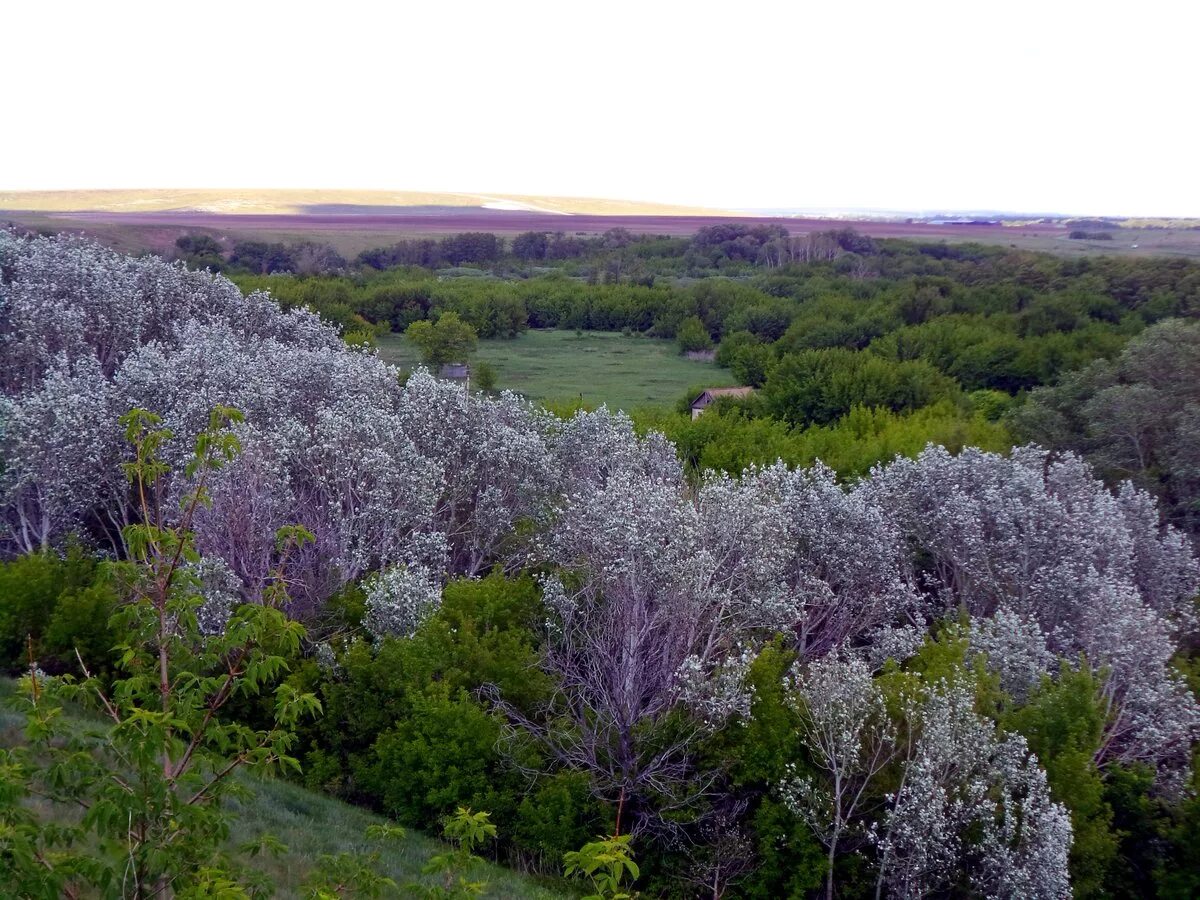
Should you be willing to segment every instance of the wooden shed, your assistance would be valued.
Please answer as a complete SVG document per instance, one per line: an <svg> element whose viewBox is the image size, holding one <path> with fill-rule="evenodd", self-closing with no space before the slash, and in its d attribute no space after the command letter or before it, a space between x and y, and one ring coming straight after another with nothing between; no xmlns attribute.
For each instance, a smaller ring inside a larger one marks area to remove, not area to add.
<svg viewBox="0 0 1200 900"><path fill-rule="evenodd" d="M717 399L721 397L730 397L741 398L753 393L754 387L737 387L708 388L701 392L691 403L691 418L695 420Z"/></svg>

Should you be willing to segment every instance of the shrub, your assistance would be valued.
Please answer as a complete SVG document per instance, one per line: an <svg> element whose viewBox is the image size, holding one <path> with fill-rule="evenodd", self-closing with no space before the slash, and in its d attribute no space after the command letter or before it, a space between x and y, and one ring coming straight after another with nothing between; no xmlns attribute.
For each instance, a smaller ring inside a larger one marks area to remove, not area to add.
<svg viewBox="0 0 1200 900"><path fill-rule="evenodd" d="M72 544L61 556L52 551L26 555L0 565L0 668L11 673L27 668L30 646L39 665L51 672L79 672L76 648L89 669L98 673L109 670L115 641L106 623L116 603L116 594L105 567L78 546Z"/></svg>
<svg viewBox="0 0 1200 900"><path fill-rule="evenodd" d="M698 317L693 316L683 320L676 331L676 339L682 352L699 352L711 350L713 346L712 339L706 327Z"/></svg>
<svg viewBox="0 0 1200 900"><path fill-rule="evenodd" d="M487 362L482 360L475 363L472 369L472 378L477 388L482 391L490 393L495 390L498 379L498 373L494 366Z"/></svg>
<svg viewBox="0 0 1200 900"><path fill-rule="evenodd" d="M957 388L953 381L922 360L896 362L870 354L838 349L825 349L789 354L770 370L764 388L764 395L771 413L793 424L826 424L844 415L856 406L885 408L897 412L915 410L956 394Z"/></svg>

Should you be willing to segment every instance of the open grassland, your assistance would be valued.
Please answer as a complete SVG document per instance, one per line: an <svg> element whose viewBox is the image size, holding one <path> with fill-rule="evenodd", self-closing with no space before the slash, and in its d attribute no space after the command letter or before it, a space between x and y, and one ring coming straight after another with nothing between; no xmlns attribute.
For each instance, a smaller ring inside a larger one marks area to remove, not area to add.
<svg viewBox="0 0 1200 900"><path fill-rule="evenodd" d="M663 408L671 406L691 388L736 384L729 372L709 362L686 359L673 341L603 332L582 332L548 330L531 330L517 338L481 341L476 358L494 365L498 373L498 388L514 390L538 402L580 402L590 407L602 404L629 411L641 408ZM419 353L402 335L385 335L379 343L382 359L406 369L420 365Z"/></svg>
<svg viewBox="0 0 1200 900"><path fill-rule="evenodd" d="M320 855L344 853L379 853L378 869L397 883L399 890L387 896L411 896L414 882L430 887L441 883L432 876L423 875L421 870L430 857L447 849L442 843L410 829L403 838L380 842L365 839L366 827L386 821L379 816L284 781L244 777L239 780L247 796L229 801L232 815L229 846L233 848L253 841L265 832L279 839L288 849L277 857L265 854L241 862L270 876L277 898L302 898L302 884ZM527 898L531 900L557 900L578 896L570 884L559 879L529 877L497 865L477 864L467 873L469 880L487 882L486 898ZM11 709L16 686L12 680L0 677L0 747L15 747L22 739L23 718ZM40 801L33 806L45 820L64 821L75 813ZM75 719L80 730L89 726L86 719Z"/></svg>

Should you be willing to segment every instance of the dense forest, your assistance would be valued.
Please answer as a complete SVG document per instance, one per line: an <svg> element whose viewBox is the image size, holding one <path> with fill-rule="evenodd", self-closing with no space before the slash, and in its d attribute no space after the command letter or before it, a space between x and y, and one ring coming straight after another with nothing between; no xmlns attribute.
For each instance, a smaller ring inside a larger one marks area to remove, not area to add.
<svg viewBox="0 0 1200 900"><path fill-rule="evenodd" d="M1192 897L1200 890L1197 496L1200 466L1200 267L1182 260L1062 259L990 248L875 241L844 230L796 238L776 230L720 226L690 238L466 235L397 244L346 261L329 248L181 239L177 261L122 256L81 238L0 233L0 666L23 679L44 761L2 750L0 872L31 897L112 884L128 857L149 884L215 897L214 883L251 884L210 840L187 845L148 826L134 843L119 802L125 766L155 788L153 807L187 833L220 833L219 781L187 782L193 758L209 778L235 763L278 762L303 784L383 812L403 826L446 832L526 872L588 874L595 895L683 897ZM715 357L757 392L691 419L681 412L540 408L511 393L479 391L384 364L370 338L452 313L484 337L513 337L532 327L653 333ZM115 720L113 777L62 750L40 692L94 705ZM24 797L85 806L81 832L40 827ZM107 862L78 863L65 850L99 845Z"/></svg>

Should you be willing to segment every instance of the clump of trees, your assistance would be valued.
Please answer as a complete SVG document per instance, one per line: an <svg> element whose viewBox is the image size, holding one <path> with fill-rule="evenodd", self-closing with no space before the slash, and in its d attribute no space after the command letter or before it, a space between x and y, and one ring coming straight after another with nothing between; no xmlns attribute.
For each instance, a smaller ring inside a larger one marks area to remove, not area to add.
<svg viewBox="0 0 1200 900"><path fill-rule="evenodd" d="M1100 360L1077 372L1066 375L1058 384L1034 390L1028 403L1012 412L1013 427L1022 438L1052 447L1068 448L1082 454L1110 479L1129 479L1158 496L1170 520L1195 535L1200 527L1200 325L1193 321L1169 320L1153 326L1131 341L1114 360Z"/></svg>
<svg viewBox="0 0 1200 900"><path fill-rule="evenodd" d="M343 270L348 263L330 244L311 242L292 244L272 243L252 240L238 242L233 245L228 258L228 267L262 275L281 273L294 273L302 275L312 275ZM187 252L178 240L177 247Z"/></svg>
<svg viewBox="0 0 1200 900"><path fill-rule="evenodd" d="M438 367L450 363L464 363L477 347L477 336L474 329L467 323L462 321L457 314L451 311L443 314L435 321L424 320L412 323L406 330L406 336L420 351L423 361L428 365Z"/></svg>

